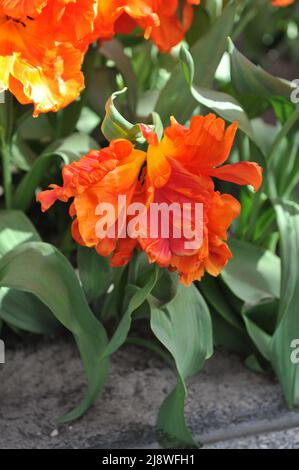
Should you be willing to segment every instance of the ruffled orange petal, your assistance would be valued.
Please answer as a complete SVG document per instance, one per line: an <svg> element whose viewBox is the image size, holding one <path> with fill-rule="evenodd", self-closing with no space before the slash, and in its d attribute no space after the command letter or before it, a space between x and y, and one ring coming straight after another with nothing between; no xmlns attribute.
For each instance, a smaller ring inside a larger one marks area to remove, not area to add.
<svg viewBox="0 0 299 470"><path fill-rule="evenodd" d="M93 29L93 24L96 14L96 4L94 0L57 0L39 1L3 0L0 5L0 57L1 62L7 61L0 70L0 86L11 91L22 104L34 103L34 115L37 116L41 112L55 111L66 106L77 98L84 87L84 77L81 71L84 54L89 42L89 36Z"/></svg>
<svg viewBox="0 0 299 470"><path fill-rule="evenodd" d="M0 14L6 15L13 18L18 19L25 19L28 17L32 18L40 14L42 10L48 2L48 0L2 0L0 3Z"/></svg>
<svg viewBox="0 0 299 470"><path fill-rule="evenodd" d="M129 263L132 257L133 253L135 249L138 245L138 241L135 239L129 238L125 238L127 239L122 239L118 240L113 254L110 260L110 266L113 267L119 267L124 266Z"/></svg>
<svg viewBox="0 0 299 470"><path fill-rule="evenodd" d="M19 101L23 104L34 103L34 115L36 116L41 112L55 111L66 106L78 97L84 86L84 77L81 71L81 67L83 59L83 53L75 48L70 44L60 44L47 47L43 47L41 43L30 45L30 37L25 38L21 36L18 26L11 21L4 25L0 25L0 58L2 65L0 72L0 83L5 89L9 88ZM2 33L6 34L3 38Z"/></svg>
<svg viewBox="0 0 299 470"><path fill-rule="evenodd" d="M38 37L41 31L43 36L49 38L53 38L55 41L71 43L74 47L79 48L85 51L88 46L93 40L92 36L95 28L95 21L98 11L98 6L96 0L50 0L37 19L29 23L30 33Z"/></svg>
<svg viewBox="0 0 299 470"><path fill-rule="evenodd" d="M204 260L204 264L205 268L210 275L214 276L218 276L232 257L232 254L227 244L222 240L218 237L209 234L209 253L208 257Z"/></svg>
<svg viewBox="0 0 299 470"><path fill-rule="evenodd" d="M210 114L204 117L200 116L193 117L190 124L190 128L186 135L186 145L190 150L192 152L190 157L186 163L191 170L196 172L199 168L204 167L219 166L227 160L231 150L235 137L238 126L237 123L232 124L225 130L225 122L222 118L217 118L214 114Z"/></svg>
<svg viewBox="0 0 299 470"><path fill-rule="evenodd" d="M38 116L40 112L56 111L61 108L65 107L77 98L84 87L84 77L81 68L83 60L83 55L79 50L75 49L69 44L59 44L56 48L46 50L41 62L39 66L33 66L20 58L16 62L11 75L23 85L22 91L27 100L34 104L34 116ZM22 100L22 96L15 95L18 99Z"/></svg>
<svg viewBox="0 0 299 470"><path fill-rule="evenodd" d="M262 182L262 176L263 170L257 163L253 162L241 162L239 163L227 165L209 170L209 175L213 176L219 179L235 183L239 185L249 185L253 186L254 190L258 191L261 186Z"/></svg>
<svg viewBox="0 0 299 470"><path fill-rule="evenodd" d="M71 229L72 236L73 238L76 242L77 243L82 246L85 246L85 244L80 234L79 229L78 223L78 219L75 219L72 224Z"/></svg>
<svg viewBox="0 0 299 470"><path fill-rule="evenodd" d="M198 4L198 2L184 2L182 9L182 18L179 18L178 11L178 1L176 0L166 2L160 2L160 6L158 12L160 23L158 26L153 27L150 36L151 39L162 52L167 52L182 41L186 33L190 27L193 19L193 8L191 4Z"/></svg>
<svg viewBox="0 0 299 470"><path fill-rule="evenodd" d="M98 1L98 13L95 24L96 24L95 31L98 37L102 39L110 39L116 32L126 34L130 32L137 26L141 27L144 31L144 35L146 39L150 39L158 46L161 51L167 51L180 42L189 28L193 18L193 5L197 5L201 2L198 0L192 0L184 1L182 11L182 18L179 18L179 0L169 0L166 2L162 0L108 0L104 2Z"/></svg>
<svg viewBox="0 0 299 470"><path fill-rule="evenodd" d="M147 230L148 236L140 238L139 242L142 248L148 255L150 262L156 262L159 266L164 267L174 266L173 258L177 259L176 264L182 258L187 257L190 263L194 254L197 260L197 255L201 248L189 248L186 244L189 240L183 232L184 226L193 229L195 222L195 204L200 203L204 205L205 210L203 223L207 224L207 211L210 206L213 193L213 186L207 188L199 176L191 175L173 160L169 161L171 172L168 181L161 186L154 187L149 187L149 199L150 197L149 211L147 215ZM158 214L158 220L154 220L151 211L152 203L171 209L171 205L175 203L179 211L177 212L170 210L168 219L165 214ZM190 205L191 211L188 216L188 220L182 218L184 213L184 204ZM169 223L169 228L167 236L164 235L165 223ZM148 155L148 168L150 172L151 160L151 155ZM175 228L180 229L180 237L175 236ZM156 237L150 236L153 227L156 232ZM149 175L148 182L152 181Z"/></svg>
<svg viewBox="0 0 299 470"><path fill-rule="evenodd" d="M93 185L87 190L75 197L75 203L76 211L79 222L79 228L81 235L87 246L92 246L99 242L99 237L96 231L96 225L100 218L96 211L97 206L101 203L110 204L115 210L115 218L111 222L111 226L115 225L115 230L117 233L120 228L118 225L118 214L121 208L119 207L118 200L119 195L126 197L126 208L131 202L135 193L138 180L138 176L145 157L144 152L133 150L130 155L126 160L121 160L119 165L112 171L108 173L97 183Z"/></svg>
<svg viewBox="0 0 299 470"><path fill-rule="evenodd" d="M208 216L208 228L210 232L226 241L227 238L227 231L233 220L239 216L241 209L240 203L232 196L228 194L221 194L216 191L213 195L213 199L210 208Z"/></svg>
<svg viewBox="0 0 299 470"><path fill-rule="evenodd" d="M78 161L64 166L62 171L63 181L63 186L51 185L49 190L44 191L38 194L37 201L41 203L43 212L47 211L57 200L65 202L70 198L80 194L87 190L91 186L100 180L109 172L116 168L117 164L117 160L116 156L113 152L105 150L100 151L92 151Z"/></svg>

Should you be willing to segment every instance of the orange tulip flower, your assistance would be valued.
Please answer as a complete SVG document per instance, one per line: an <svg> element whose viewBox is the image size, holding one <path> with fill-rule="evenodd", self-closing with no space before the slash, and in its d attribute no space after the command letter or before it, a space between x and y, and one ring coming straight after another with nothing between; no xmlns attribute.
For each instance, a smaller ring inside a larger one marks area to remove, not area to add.
<svg viewBox="0 0 299 470"><path fill-rule="evenodd" d="M182 8L181 19L178 14L178 0L173 0L167 3L160 0L156 2L157 13L159 17L159 25L153 27L148 31L148 35L161 51L166 52L183 40L186 33L190 27L193 19L193 9L192 5L199 5L201 0L188 0L184 2Z"/></svg>
<svg viewBox="0 0 299 470"><path fill-rule="evenodd" d="M180 42L189 28L193 18L193 12L192 5L199 5L201 0L186 0L183 5L181 18L179 18L179 0L170 0L166 2L162 0L109 0L105 2L98 1L98 16L95 25L95 30L94 37L98 37L101 39L109 39L116 33L128 34L138 26L142 28L146 39L151 38L161 51L167 51Z"/></svg>
<svg viewBox="0 0 299 470"><path fill-rule="evenodd" d="M54 38L56 42L66 42L71 43L74 47L79 48L84 52L92 41L91 35L94 30L94 24L98 11L97 0L47 0L46 5L41 12L36 22L30 26L35 26L34 30L36 35L42 31L43 36Z"/></svg>
<svg viewBox="0 0 299 470"><path fill-rule="evenodd" d="M83 58L89 44L97 39L110 39L116 32L128 32L138 26L144 29L146 38L150 37L162 51L166 51L182 40L191 23L193 14L192 5L199 4L200 0L185 0L180 20L178 13L179 0L171 0L167 3L161 0L108 0L104 2L99 0L0 0L0 89L9 89L22 104L34 103L34 117L41 112L55 111L66 106L78 97L84 86L84 79L81 69Z"/></svg>
<svg viewBox="0 0 299 470"><path fill-rule="evenodd" d="M34 116L42 112L55 111L66 106L78 97L84 86L84 79L81 68L85 51L88 45L83 39L93 28L92 22L95 16L94 8L94 0L78 0L74 2L69 0L0 0L0 89L9 89L22 104L34 103Z"/></svg>
<svg viewBox="0 0 299 470"><path fill-rule="evenodd" d="M219 274L232 255L226 243L228 229L233 219L239 215L240 203L229 194L221 194L215 190L213 177L241 185L251 185L258 191L262 180L262 170L256 163L244 162L220 166L228 159L237 128L236 122L225 129L225 121L212 114L205 117L197 116L191 120L190 128L183 127L173 119L161 142L151 128L142 125L142 130L149 144L147 153L134 149L131 143L125 140L112 141L109 148L91 152L80 160L63 168L63 187L54 186L38 195L44 212L58 199L65 202L70 198L75 198L71 208L71 217L76 217L73 223L73 237L79 243L96 249L100 255L107 256L113 255L110 263L115 266L126 264L130 259L136 245L147 253L149 261L178 272L182 283L189 285L192 281L200 279L206 271L215 276ZM183 223L193 229L196 224L198 215L194 208L198 202L203 208L202 227L202 240L196 238L190 247L187 243L189 238L185 233L178 237L173 235L179 221L176 215L172 214L166 221L169 234L165 237L161 230L161 225L165 223L165 219L158 220L154 237L151 230L151 208L155 205L170 207L174 202L178 207L190 206L191 210ZM118 234L132 221L125 212L125 218L119 216L119 195L126 195L126 208L133 203L142 203L144 208L132 237L125 231L124 238ZM100 203L109 204L117 209L113 218L107 222L99 208ZM106 232L102 236L99 228L103 223L105 219ZM106 235L111 227L117 227L117 231L111 236Z"/></svg>
<svg viewBox="0 0 299 470"><path fill-rule="evenodd" d="M272 4L273 6L284 7L291 5L296 0L272 0Z"/></svg>

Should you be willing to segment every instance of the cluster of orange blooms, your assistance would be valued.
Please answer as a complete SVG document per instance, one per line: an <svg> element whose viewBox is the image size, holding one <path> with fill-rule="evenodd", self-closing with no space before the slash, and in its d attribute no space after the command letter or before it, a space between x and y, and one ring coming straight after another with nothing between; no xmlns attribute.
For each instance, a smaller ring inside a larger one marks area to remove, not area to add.
<svg viewBox="0 0 299 470"><path fill-rule="evenodd" d="M56 111L60 108L64 107L77 98L84 86L84 79L81 69L84 55L90 43L96 40L109 40L117 33L129 33L138 27L143 29L146 38L151 38L161 51L167 51L182 40L192 21L193 15L193 5L198 5L201 0L184 0L180 18L178 14L179 0L98 0L0 0L0 87L11 91L22 104L33 103L35 117L41 112Z"/></svg>
<svg viewBox="0 0 299 470"><path fill-rule="evenodd" d="M55 111L66 106L77 98L84 86L84 77L81 70L84 55L90 43L96 40L109 40L117 33L130 33L137 27L142 29L146 38L150 38L163 52L168 51L182 40L193 20L193 5L200 5L200 0L30 0L0 0L0 89L9 89L22 104L34 103L34 116L42 112ZM285 6L294 0L273 0L272 3L277 6Z"/></svg>

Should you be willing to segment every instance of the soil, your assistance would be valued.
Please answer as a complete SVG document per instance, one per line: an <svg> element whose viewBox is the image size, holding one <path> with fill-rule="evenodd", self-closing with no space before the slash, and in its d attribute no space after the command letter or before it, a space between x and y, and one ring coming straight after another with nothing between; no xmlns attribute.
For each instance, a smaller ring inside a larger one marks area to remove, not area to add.
<svg viewBox="0 0 299 470"><path fill-rule="evenodd" d="M6 342L6 364L0 366L0 448L128 448L151 447L156 445L155 422L160 404L176 382L171 370L152 353L133 346L125 346L112 357L108 383L103 394L82 419L70 425L57 426L57 418L69 411L82 399L86 386L84 374L76 347L71 339L64 337L52 340L36 339L26 335L25 339ZM270 377L255 374L244 367L240 358L220 350L206 364L204 370L190 381L186 411L188 423L197 436L207 442L209 433L226 433L228 426L250 425L256 421L276 419L282 416L289 416L279 385Z"/></svg>

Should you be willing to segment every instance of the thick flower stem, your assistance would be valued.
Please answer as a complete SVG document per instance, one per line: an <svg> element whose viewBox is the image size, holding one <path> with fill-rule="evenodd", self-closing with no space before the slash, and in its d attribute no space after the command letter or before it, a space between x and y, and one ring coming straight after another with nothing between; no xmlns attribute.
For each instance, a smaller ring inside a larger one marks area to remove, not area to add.
<svg viewBox="0 0 299 470"><path fill-rule="evenodd" d="M275 157L275 153L277 149L281 144L281 143L288 135L291 130L292 130L299 120L299 106L297 106L294 112L286 122L277 135L273 143L269 152L268 159L268 188L270 197L274 198L277 197L277 191L274 179L273 170L272 171L273 165L273 161Z"/></svg>
<svg viewBox="0 0 299 470"><path fill-rule="evenodd" d="M85 88L81 94L80 98L71 104L66 108L57 113L57 117L56 140L67 136L74 132L87 98L88 91L92 80L95 67L96 58L98 51L99 46L98 43L93 43L89 48L84 60L83 67L83 71L85 79Z"/></svg>
<svg viewBox="0 0 299 470"><path fill-rule="evenodd" d="M2 166L3 178L3 182L5 201L5 205L6 209L11 209L12 205L12 181L10 165L10 154L8 145L5 143L4 139L0 139L2 140L1 144Z"/></svg>
<svg viewBox="0 0 299 470"><path fill-rule="evenodd" d="M0 105L0 148L2 160L3 186L4 187L5 205L6 209L11 209L12 205L12 178L10 164L10 144L12 132L13 114L13 100L11 95L7 93L5 99L5 103Z"/></svg>
<svg viewBox="0 0 299 470"><path fill-rule="evenodd" d="M285 138L295 125L299 119L299 106L297 106L295 110L288 120L286 122L280 131L277 135L272 145L269 153L268 160L269 164L272 163L277 147L281 144L282 140Z"/></svg>

